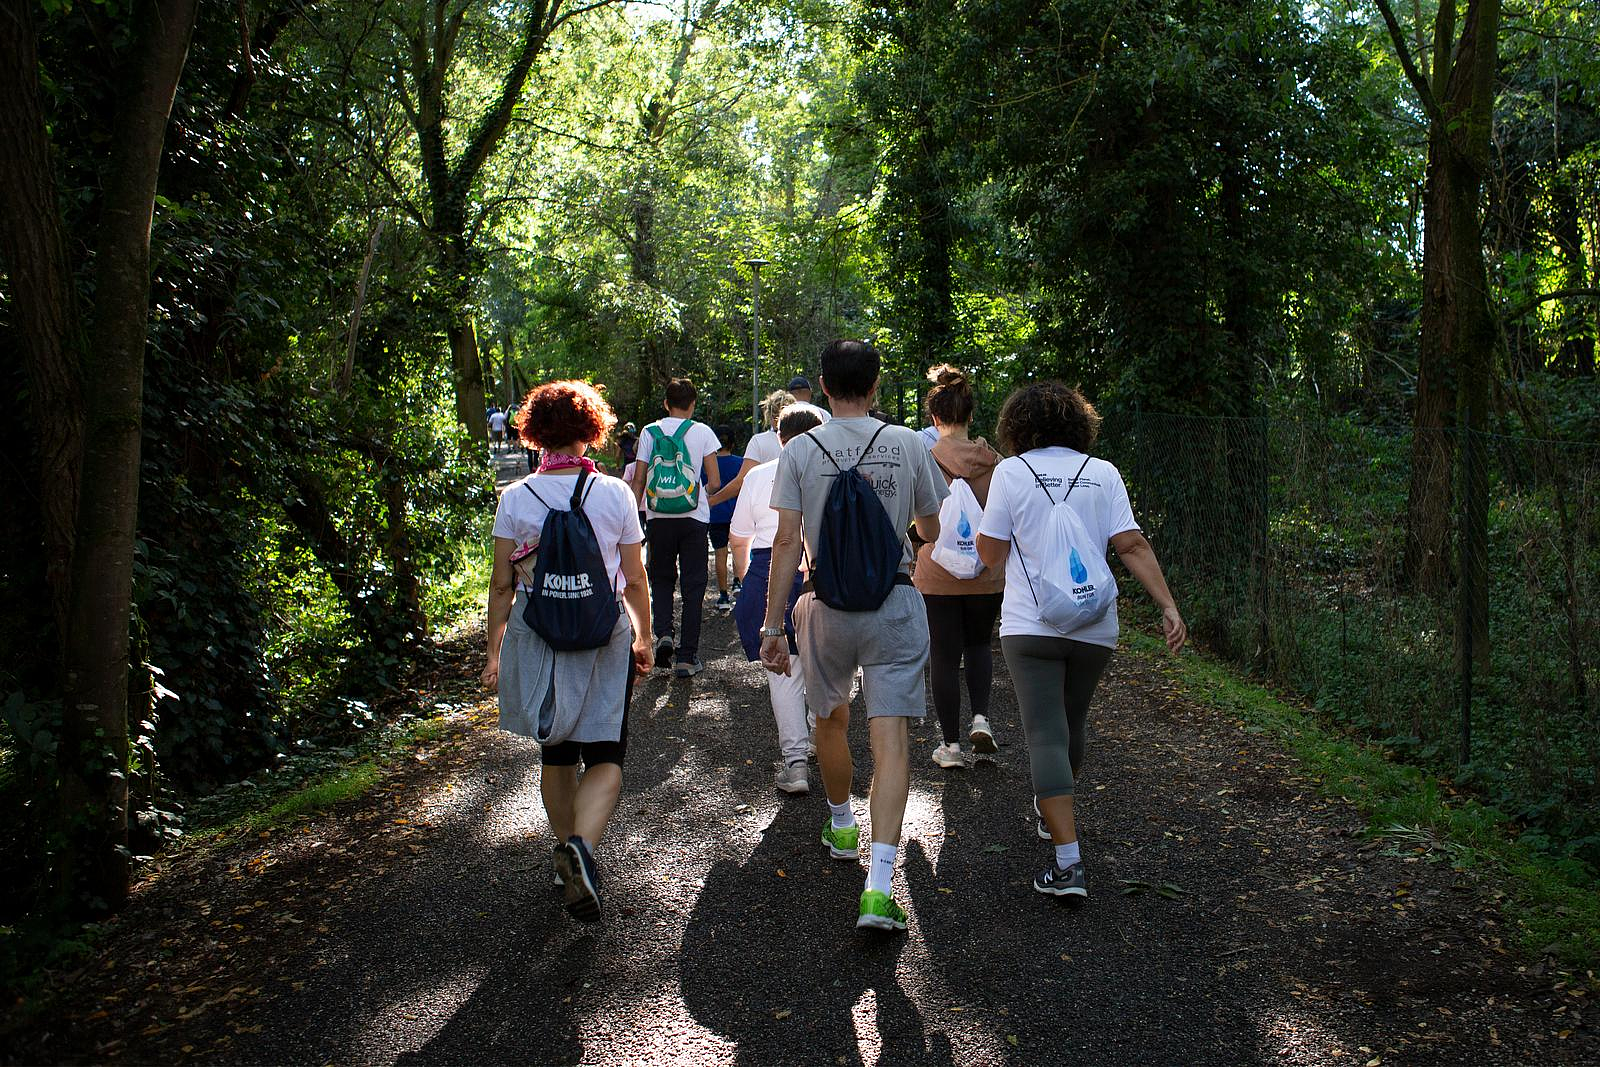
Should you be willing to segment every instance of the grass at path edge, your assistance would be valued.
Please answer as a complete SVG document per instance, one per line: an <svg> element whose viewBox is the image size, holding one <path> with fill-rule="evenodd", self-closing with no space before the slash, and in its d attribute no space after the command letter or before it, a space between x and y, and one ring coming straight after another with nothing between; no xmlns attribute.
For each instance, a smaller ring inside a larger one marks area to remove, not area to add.
<svg viewBox="0 0 1600 1067"><path fill-rule="evenodd" d="M1522 946L1532 954L1552 956L1563 964L1582 969L1593 968L1600 959L1600 884L1578 864L1557 860L1518 843L1516 823L1488 805L1457 794L1421 769L1393 762L1380 748L1355 742L1321 723L1314 712L1288 704L1269 690L1198 653L1172 658L1158 638L1125 629L1124 648L1174 681L1189 699L1237 720L1247 731L1268 734L1283 743L1319 781L1322 792L1350 803L1369 821L1369 833L1424 844L1432 853L1473 874L1498 880L1498 899L1521 933Z"/></svg>

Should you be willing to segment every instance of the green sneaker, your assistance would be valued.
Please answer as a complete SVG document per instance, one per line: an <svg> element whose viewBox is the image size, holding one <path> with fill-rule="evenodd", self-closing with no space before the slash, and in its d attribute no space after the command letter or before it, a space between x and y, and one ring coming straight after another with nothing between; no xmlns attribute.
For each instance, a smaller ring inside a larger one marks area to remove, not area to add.
<svg viewBox="0 0 1600 1067"><path fill-rule="evenodd" d="M852 859L858 856L859 824L854 824L845 828L833 828L831 817L825 820L821 835L821 842L829 847L831 857L838 859Z"/></svg>
<svg viewBox="0 0 1600 1067"><path fill-rule="evenodd" d="M906 914L888 894L873 890L866 890L861 894L858 920L855 926L859 929L873 929L887 931L902 931L906 929Z"/></svg>

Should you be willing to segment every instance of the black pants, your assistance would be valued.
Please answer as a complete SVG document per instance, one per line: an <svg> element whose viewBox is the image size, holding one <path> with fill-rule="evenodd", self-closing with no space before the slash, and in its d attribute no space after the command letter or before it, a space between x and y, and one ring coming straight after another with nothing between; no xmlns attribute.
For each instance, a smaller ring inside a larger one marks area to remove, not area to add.
<svg viewBox="0 0 1600 1067"><path fill-rule="evenodd" d="M988 714L993 677L992 636L994 624L1001 607L1002 593L954 596L925 595L930 641L929 675L933 702L945 744L959 741L960 706L959 668L965 659L968 695L973 716Z"/></svg>
<svg viewBox="0 0 1600 1067"><path fill-rule="evenodd" d="M656 518L649 520L647 535L649 549L648 574L650 585L653 635L657 638L673 635L673 594L681 579L682 617L681 635L676 644L676 662L686 662L697 658L702 622L703 602L708 582L708 523L686 517Z"/></svg>

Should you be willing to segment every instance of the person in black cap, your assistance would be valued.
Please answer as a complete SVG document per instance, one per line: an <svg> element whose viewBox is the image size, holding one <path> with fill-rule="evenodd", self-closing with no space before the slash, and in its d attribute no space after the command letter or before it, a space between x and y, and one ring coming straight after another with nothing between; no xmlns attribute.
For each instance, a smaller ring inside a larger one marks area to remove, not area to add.
<svg viewBox="0 0 1600 1067"><path fill-rule="evenodd" d="M813 405L813 388L808 379L802 375L797 375L788 383L787 390L797 401ZM832 415L817 405L822 412L824 422L828 422Z"/></svg>

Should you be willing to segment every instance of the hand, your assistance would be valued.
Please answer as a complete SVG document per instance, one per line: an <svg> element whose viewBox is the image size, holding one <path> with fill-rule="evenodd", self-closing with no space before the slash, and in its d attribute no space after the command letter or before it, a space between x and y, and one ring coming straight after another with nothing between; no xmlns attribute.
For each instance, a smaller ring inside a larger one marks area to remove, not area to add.
<svg viewBox="0 0 1600 1067"><path fill-rule="evenodd" d="M1169 649L1173 654L1177 654L1185 644L1187 637L1187 627L1175 605L1164 609L1162 622L1165 640Z"/></svg>
<svg viewBox="0 0 1600 1067"><path fill-rule="evenodd" d="M632 645L632 654L637 675L646 676L650 673L654 663L654 656L653 649L648 636L637 637Z"/></svg>
<svg viewBox="0 0 1600 1067"><path fill-rule="evenodd" d="M787 636L764 636L761 644L760 658L762 664L769 672L786 676L790 667L790 655Z"/></svg>
<svg viewBox="0 0 1600 1067"><path fill-rule="evenodd" d="M492 692L497 692L500 669L500 658L498 652L489 654L487 663L481 674L481 680L484 688Z"/></svg>

